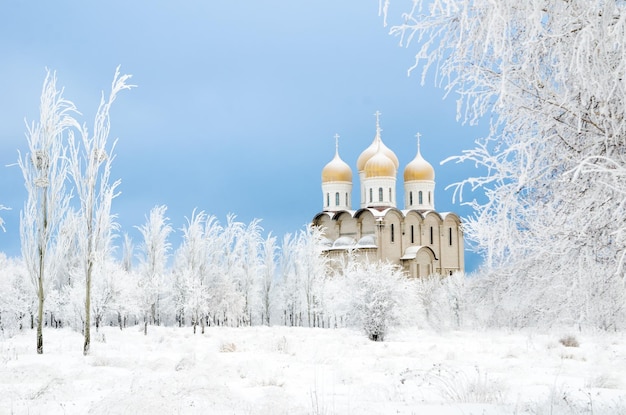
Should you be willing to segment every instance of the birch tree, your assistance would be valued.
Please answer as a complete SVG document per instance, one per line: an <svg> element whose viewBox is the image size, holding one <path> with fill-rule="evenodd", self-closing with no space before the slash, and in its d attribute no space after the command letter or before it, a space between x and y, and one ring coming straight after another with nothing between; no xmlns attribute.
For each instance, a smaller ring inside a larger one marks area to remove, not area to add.
<svg viewBox="0 0 626 415"><path fill-rule="evenodd" d="M120 75L119 66L115 72L109 96L105 99L103 92L94 122L93 133L89 132L86 125L81 126L78 140L70 134L70 168L76 191L80 204L80 216L82 224L81 233L83 267L85 278L85 319L83 352L86 356L89 352L91 338L90 334L91 322L91 295L92 279L97 261L102 259L111 224L109 217L112 199L116 197L120 180L111 181L111 169L114 158L115 141L109 144L110 120L110 109L120 91L134 87L126 82L132 77L128 75Z"/></svg>
<svg viewBox="0 0 626 415"><path fill-rule="evenodd" d="M450 160L471 163L483 168L487 175L465 179L456 185L457 195L462 197L464 189L481 189L487 197L484 202L470 201L476 214L464 224L466 235L485 257L485 274L493 273L494 287L505 297L513 299L516 293L523 293L524 303L543 310L540 314L529 310L528 323L550 314L556 320L596 325L594 303L603 302L607 284L624 291L623 271L626 258L626 149L624 143L626 129L626 2L591 0L587 1L447 0L424 1L418 0L390 30L404 46L416 46L416 61L409 71L421 71L422 83L431 75L447 94L458 96L458 117L465 122L490 121L490 135L476 141L476 147ZM387 23L396 14L396 2L387 0L380 4ZM604 310L604 315L624 316L618 301L612 311ZM575 286L576 290L552 288ZM545 297L548 289L555 297Z"/></svg>
<svg viewBox="0 0 626 415"><path fill-rule="evenodd" d="M40 104L40 122L27 125L26 137L29 151L23 156L19 154L18 164L22 172L27 192L27 200L20 216L21 251L38 299L36 346L38 354L43 354L43 335L42 331L44 306L47 285L51 279L50 272L55 258L48 254L52 247L69 204L70 195L66 189L66 181L68 165L66 155L67 150L66 137L70 129L78 124L72 115L77 112L73 103L63 98L62 93L56 86L56 75L48 71L44 81Z"/></svg>

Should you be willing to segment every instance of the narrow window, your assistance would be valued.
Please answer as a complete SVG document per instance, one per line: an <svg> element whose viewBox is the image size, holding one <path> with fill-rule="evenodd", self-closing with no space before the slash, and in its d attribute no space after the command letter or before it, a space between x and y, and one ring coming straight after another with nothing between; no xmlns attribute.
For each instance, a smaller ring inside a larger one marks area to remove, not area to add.
<svg viewBox="0 0 626 415"><path fill-rule="evenodd" d="M409 194L409 205L413 205L413 197L412 190Z"/></svg>
<svg viewBox="0 0 626 415"><path fill-rule="evenodd" d="M391 242L394 243L395 239L395 233L394 224L391 224Z"/></svg>
<svg viewBox="0 0 626 415"><path fill-rule="evenodd" d="M432 204L431 193L429 190L428 195L428 202L431 206Z"/></svg>
<svg viewBox="0 0 626 415"><path fill-rule="evenodd" d="M419 205L422 205L423 203L423 196L422 191L419 191L418 194L418 201Z"/></svg>
<svg viewBox="0 0 626 415"><path fill-rule="evenodd" d="M392 204L393 203L392 196L392 192L390 187L389 190L389 200Z"/></svg>
<svg viewBox="0 0 626 415"><path fill-rule="evenodd" d="M415 243L414 242L414 225L411 225L410 236L411 244Z"/></svg>
<svg viewBox="0 0 626 415"><path fill-rule="evenodd" d="M348 208L350 206L348 197L348 193L346 191L345 196L345 203Z"/></svg>
<svg viewBox="0 0 626 415"><path fill-rule="evenodd" d="M340 202L340 197L338 192L336 192L335 197L335 202L336 206L339 206Z"/></svg>
<svg viewBox="0 0 626 415"><path fill-rule="evenodd" d="M379 189L379 202L382 202L383 200L383 191L382 187L380 188Z"/></svg>
<svg viewBox="0 0 626 415"><path fill-rule="evenodd" d="M430 244L432 245L434 240L433 237L433 228L431 225L430 230Z"/></svg>
<svg viewBox="0 0 626 415"><path fill-rule="evenodd" d="M452 228L449 228L449 245L452 246Z"/></svg>
<svg viewBox="0 0 626 415"><path fill-rule="evenodd" d="M369 190L369 202L372 203L373 199L373 190L371 187Z"/></svg>
<svg viewBox="0 0 626 415"><path fill-rule="evenodd" d="M327 193L326 196L326 206L328 207L330 204L329 193Z"/></svg>

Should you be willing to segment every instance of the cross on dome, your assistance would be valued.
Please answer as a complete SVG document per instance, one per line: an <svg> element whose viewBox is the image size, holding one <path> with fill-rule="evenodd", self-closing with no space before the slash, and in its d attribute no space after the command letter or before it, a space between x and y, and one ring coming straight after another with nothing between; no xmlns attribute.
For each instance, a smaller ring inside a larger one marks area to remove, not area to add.
<svg viewBox="0 0 626 415"><path fill-rule="evenodd" d="M374 115L376 116L376 128L377 136L379 136L382 130L380 127L380 125L379 118L381 114L380 111L377 110Z"/></svg>
<svg viewBox="0 0 626 415"><path fill-rule="evenodd" d="M420 152L420 143L421 133L417 132L419 133L416 133L417 143L418 152Z"/></svg>

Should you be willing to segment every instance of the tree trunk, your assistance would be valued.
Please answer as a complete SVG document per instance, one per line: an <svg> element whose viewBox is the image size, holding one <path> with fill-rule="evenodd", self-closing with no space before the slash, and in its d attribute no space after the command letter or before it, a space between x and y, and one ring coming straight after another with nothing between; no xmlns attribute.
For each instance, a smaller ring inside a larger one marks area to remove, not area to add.
<svg viewBox="0 0 626 415"><path fill-rule="evenodd" d="M43 285L44 281L45 253L45 237L47 230L47 194L45 188L42 188L42 227L44 228L39 230L40 234L38 245L39 264L38 285L38 311L37 334L37 354L43 354L43 335L42 331L43 321L44 295L44 289Z"/></svg>
<svg viewBox="0 0 626 415"><path fill-rule="evenodd" d="M43 318L44 296L42 274L40 267L40 275L38 279L38 310L37 333L37 354L43 354L43 335L42 330ZM40 262L40 266L42 266L41 261Z"/></svg>
<svg viewBox="0 0 626 415"><path fill-rule="evenodd" d="M84 341L84 345L83 354L88 356L90 348L90 304L91 282L91 278L93 266L93 262L91 248L91 243L90 241L88 251L86 285L85 312L85 324ZM91 233L90 236L91 239Z"/></svg>

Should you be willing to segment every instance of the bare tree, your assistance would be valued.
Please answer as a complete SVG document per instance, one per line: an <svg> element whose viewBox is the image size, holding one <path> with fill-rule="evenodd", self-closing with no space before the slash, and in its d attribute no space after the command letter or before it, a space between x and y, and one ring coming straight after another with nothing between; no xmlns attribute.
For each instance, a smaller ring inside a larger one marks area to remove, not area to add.
<svg viewBox="0 0 626 415"><path fill-rule="evenodd" d="M56 75L48 71L44 83L41 97L39 122L28 125L26 137L29 150L23 157L20 153L18 163L23 175L28 196L20 218L21 247L24 260L30 277L36 290L38 299L37 332L37 353L43 353L43 336L42 329L45 294L47 283L50 278L50 265L54 259L47 254L54 242L61 223L68 208L70 196L65 187L67 167L65 136L69 128L78 126L71 114L76 112L75 104L62 98L62 92L56 88Z"/></svg>
<svg viewBox="0 0 626 415"><path fill-rule="evenodd" d="M111 182L110 174L114 155L115 142L109 146L110 116L110 109L119 92L134 87L126 82L132 77L128 75L120 75L119 66L115 71L110 94L106 100L103 92L95 118L92 135L84 124L80 130L80 137L77 141L70 135L70 168L76 192L80 202L80 215L83 225L81 238L85 279L85 321L83 354L88 355L90 346L91 310L90 300L91 296L92 278L97 261L103 261L111 228L110 213L112 199L117 196L116 189L120 181Z"/></svg>

